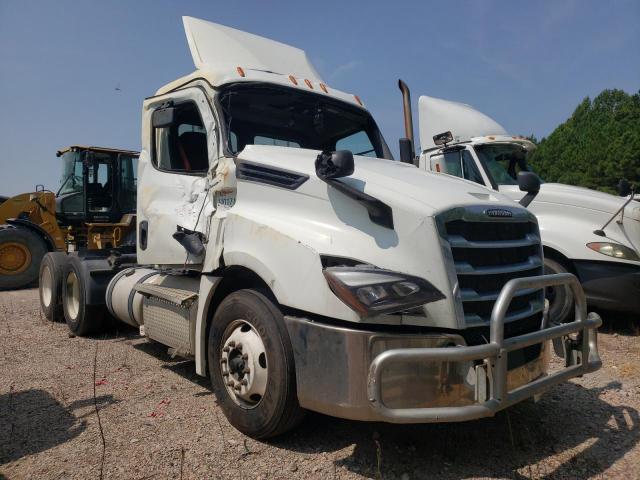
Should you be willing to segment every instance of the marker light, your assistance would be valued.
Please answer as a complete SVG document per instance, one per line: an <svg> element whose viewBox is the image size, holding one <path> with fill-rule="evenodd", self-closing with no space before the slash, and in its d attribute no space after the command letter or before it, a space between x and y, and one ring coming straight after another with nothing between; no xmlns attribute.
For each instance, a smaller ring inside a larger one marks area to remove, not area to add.
<svg viewBox="0 0 640 480"><path fill-rule="evenodd" d="M328 91L327 87L324 83L320 83L320 88L326 93L328 93Z"/></svg>
<svg viewBox="0 0 640 480"><path fill-rule="evenodd" d="M355 100L362 106L364 106L362 101L361 100L358 95L354 95Z"/></svg>
<svg viewBox="0 0 640 480"><path fill-rule="evenodd" d="M398 312L446 298L443 294L429 282L421 278L381 269L369 265L353 267L327 267L323 273L332 291L338 298L362 317Z"/></svg>
<svg viewBox="0 0 640 480"><path fill-rule="evenodd" d="M625 260L640 261L640 256L632 249L623 245L606 242L593 242L586 245L589 248L599 253L616 258Z"/></svg>
<svg viewBox="0 0 640 480"><path fill-rule="evenodd" d="M306 85L311 89L313 89L313 87L311 83L308 79L306 79L304 80Z"/></svg>
<svg viewBox="0 0 640 480"><path fill-rule="evenodd" d="M289 75L288 77L289 79L293 84L297 86L298 84L298 83L296 79L293 75Z"/></svg>
<svg viewBox="0 0 640 480"><path fill-rule="evenodd" d="M242 68L238 66L237 68L237 72L241 77L245 77L245 73L243 69Z"/></svg>

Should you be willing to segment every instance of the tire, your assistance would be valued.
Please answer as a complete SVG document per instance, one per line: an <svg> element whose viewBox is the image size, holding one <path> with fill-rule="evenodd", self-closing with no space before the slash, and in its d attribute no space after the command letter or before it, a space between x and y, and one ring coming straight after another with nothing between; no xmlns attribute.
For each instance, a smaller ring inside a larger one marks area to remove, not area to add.
<svg viewBox="0 0 640 480"><path fill-rule="evenodd" d="M38 278L40 264L42 259L47 252L47 247L45 242L39 235L24 227L3 224L0 228L0 289L12 289L23 288L35 282Z"/></svg>
<svg viewBox="0 0 640 480"><path fill-rule="evenodd" d="M574 296L570 287L566 285L547 288L544 294L549 302L549 322L552 324L559 324L573 321L574 315ZM570 273L562 264L552 259L544 258L544 274Z"/></svg>
<svg viewBox="0 0 640 480"><path fill-rule="evenodd" d="M104 319L107 308L103 305L87 305L85 300L86 298L84 271L81 266L82 261L77 255L68 256L63 269L62 286L62 301L64 317L70 331L74 334L80 336L85 336L99 332L104 328L105 324Z"/></svg>
<svg viewBox="0 0 640 480"><path fill-rule="evenodd" d="M39 295L41 310L47 319L51 321L59 321L64 319L62 303L62 287L63 271L67 256L64 252L49 252L44 257L40 265L39 282Z"/></svg>
<svg viewBox="0 0 640 480"><path fill-rule="evenodd" d="M222 301L214 316L208 339L208 369L212 385L219 404L230 423L241 432L253 438L260 439L276 436L294 428L303 419L304 411L299 405L297 398L293 352L280 309L264 293L254 290L241 290L231 294ZM231 386L228 382L233 382L235 386ZM240 383L247 380L246 384Z"/></svg>

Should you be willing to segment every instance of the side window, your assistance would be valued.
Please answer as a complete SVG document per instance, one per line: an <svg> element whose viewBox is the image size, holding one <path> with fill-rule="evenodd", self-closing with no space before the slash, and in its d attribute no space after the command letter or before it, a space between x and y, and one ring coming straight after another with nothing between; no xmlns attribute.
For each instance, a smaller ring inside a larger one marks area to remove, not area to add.
<svg viewBox="0 0 640 480"><path fill-rule="evenodd" d="M463 177L462 170L461 160L459 151L451 151L443 154L444 160L444 165L446 169L446 173L459 177Z"/></svg>
<svg viewBox="0 0 640 480"><path fill-rule="evenodd" d="M120 181L120 187L117 193L118 195L118 202L123 214L124 213L132 213L136 211L136 199L137 177L137 166L138 158L126 155L119 155Z"/></svg>
<svg viewBox="0 0 640 480"><path fill-rule="evenodd" d="M171 126L154 129L154 163L159 169L172 172L191 174L205 174L208 169L208 156L206 131L195 103L187 102L175 106L174 118L175 122Z"/></svg>
<svg viewBox="0 0 640 480"><path fill-rule="evenodd" d="M362 130L337 140L335 150L347 150L351 151L354 155L358 155L372 157L377 157L375 149L369 137L365 131Z"/></svg>
<svg viewBox="0 0 640 480"><path fill-rule="evenodd" d="M484 186L484 182L480 173L477 167L473 158L468 150L462 150L462 161L464 177L466 179L475 182Z"/></svg>

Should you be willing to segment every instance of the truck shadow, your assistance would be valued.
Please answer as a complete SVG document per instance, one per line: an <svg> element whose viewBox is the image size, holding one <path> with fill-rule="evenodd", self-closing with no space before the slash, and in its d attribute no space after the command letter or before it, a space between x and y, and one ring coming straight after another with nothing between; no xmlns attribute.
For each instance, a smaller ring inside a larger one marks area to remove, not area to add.
<svg viewBox="0 0 640 480"><path fill-rule="evenodd" d="M494 476L512 478L583 478L600 475L640 441L640 417L637 410L624 406L611 406L600 398L606 391L619 389L621 385L613 382L603 388L587 389L579 385L570 383L558 386L547 393L540 403L526 402L499 413L495 418L455 424L407 425L373 424L346 421L313 414L295 433L270 443L275 447L308 453L336 452L355 444L352 453L346 457L335 460L335 464L357 473L374 478L398 478L406 472L410 478L457 478Z"/></svg>
<svg viewBox="0 0 640 480"><path fill-rule="evenodd" d="M78 409L93 406L94 401L93 397L73 402L66 406L62 405L47 391L36 389L12 392L0 396L0 465L19 459L25 456L44 451L71 440L83 432L86 428L86 420L82 417L94 414L93 409L86 415L78 417L72 412ZM96 397L98 408L114 403L114 398L110 395Z"/></svg>

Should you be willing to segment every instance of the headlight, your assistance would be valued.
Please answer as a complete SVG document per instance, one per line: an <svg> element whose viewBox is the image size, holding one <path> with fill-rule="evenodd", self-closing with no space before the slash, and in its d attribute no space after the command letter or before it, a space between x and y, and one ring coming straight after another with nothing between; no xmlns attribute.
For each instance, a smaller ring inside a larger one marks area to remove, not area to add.
<svg viewBox="0 0 640 480"><path fill-rule="evenodd" d="M426 280L412 276L368 266L360 267L328 267L323 272L333 293L347 305L363 317L397 312L446 298L439 290Z"/></svg>
<svg viewBox="0 0 640 480"><path fill-rule="evenodd" d="M587 243L587 247L599 253L619 259L640 261L640 258L634 250L626 246L614 243L600 242Z"/></svg>

